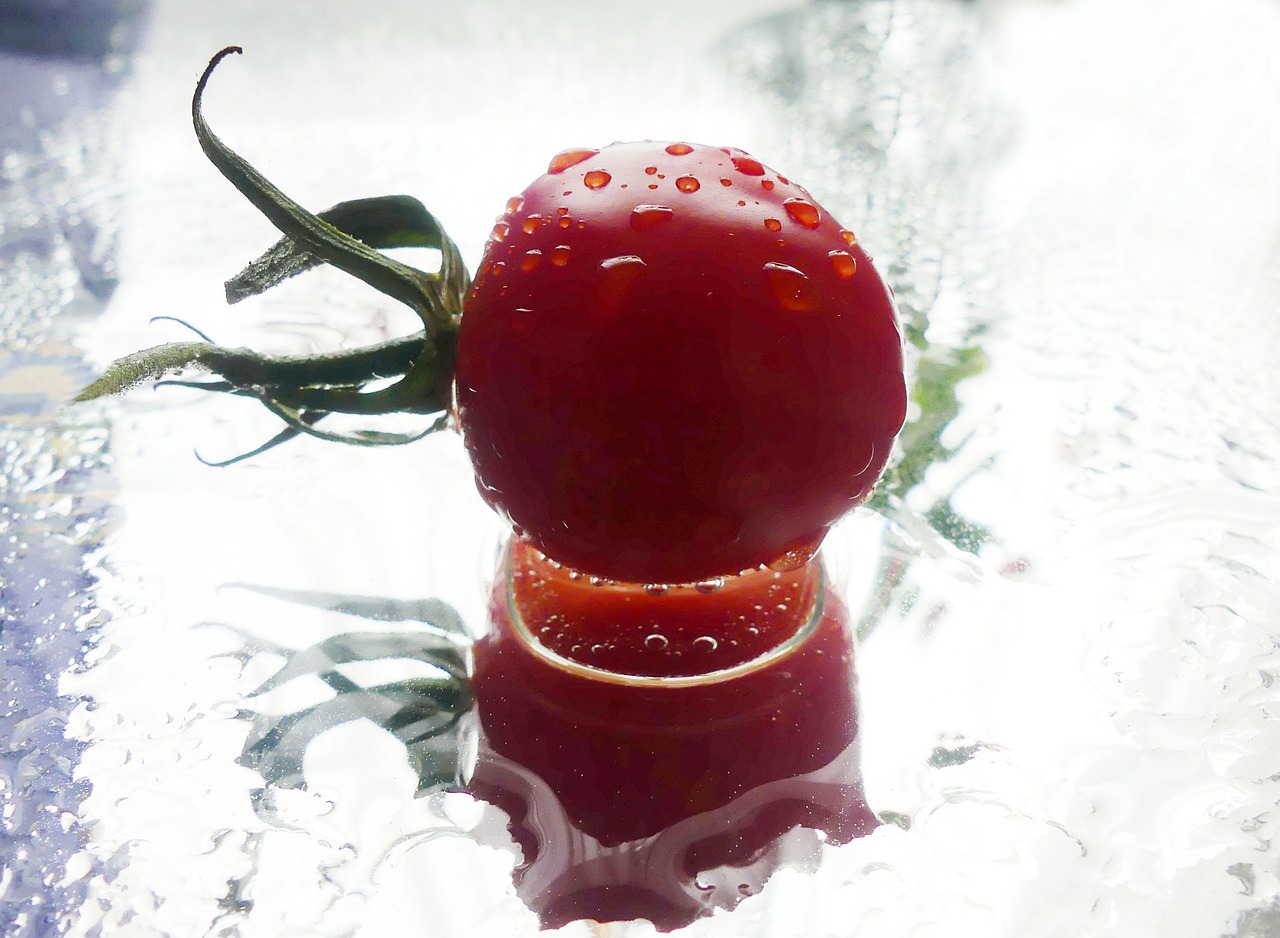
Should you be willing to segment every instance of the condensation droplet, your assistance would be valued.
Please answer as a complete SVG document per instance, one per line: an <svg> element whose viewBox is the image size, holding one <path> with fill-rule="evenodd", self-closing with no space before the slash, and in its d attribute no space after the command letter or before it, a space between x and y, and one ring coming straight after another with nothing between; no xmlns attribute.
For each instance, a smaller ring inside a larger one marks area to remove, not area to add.
<svg viewBox="0 0 1280 938"><path fill-rule="evenodd" d="M558 267L563 267L568 263L570 255L570 246L566 245L557 245L550 253L550 260L552 264Z"/></svg>
<svg viewBox="0 0 1280 938"><path fill-rule="evenodd" d="M770 191L774 188L774 182L768 179L764 179L761 184L765 190Z"/></svg>
<svg viewBox="0 0 1280 938"><path fill-rule="evenodd" d="M633 255L626 255L605 259L600 265L602 276L596 285L596 292L603 304L607 306L616 306L625 298L647 266L640 257Z"/></svg>
<svg viewBox="0 0 1280 938"><path fill-rule="evenodd" d="M595 587L600 587L604 585L608 582L605 578L597 576L591 576L589 579L589 584Z"/></svg>
<svg viewBox="0 0 1280 938"><path fill-rule="evenodd" d="M654 633L647 636L644 640L644 646L651 650L662 650L667 648L669 644L668 639L662 634Z"/></svg>
<svg viewBox="0 0 1280 938"><path fill-rule="evenodd" d="M730 157L733 165L739 172L749 176L762 176L765 171L763 165L757 160L749 156L743 155Z"/></svg>
<svg viewBox="0 0 1280 938"><path fill-rule="evenodd" d="M562 216L568 215L570 211L568 207L563 206L558 208L557 209L557 215Z"/></svg>
<svg viewBox="0 0 1280 938"><path fill-rule="evenodd" d="M693 152L693 147L686 143L682 142L676 142L665 147L665 152L671 155L676 156L686 155Z"/></svg>
<svg viewBox="0 0 1280 938"><path fill-rule="evenodd" d="M723 577L717 577L695 583L695 589L701 593L712 593L724 586L725 581Z"/></svg>
<svg viewBox="0 0 1280 938"><path fill-rule="evenodd" d="M732 186L732 180L726 177L722 177L720 180L721 185L726 187Z"/></svg>
<svg viewBox="0 0 1280 938"><path fill-rule="evenodd" d="M705 635L696 637L692 642L692 646L695 650L703 652L710 652L718 649L718 642L714 637Z"/></svg>
<svg viewBox="0 0 1280 938"><path fill-rule="evenodd" d="M516 213L524 206L524 199L519 196L514 196L509 199L506 204L506 209L508 213Z"/></svg>
<svg viewBox="0 0 1280 938"><path fill-rule="evenodd" d="M784 201L784 209L792 220L808 229L815 229L820 225L821 216L817 207L810 201L799 198L791 198Z"/></svg>
<svg viewBox="0 0 1280 938"><path fill-rule="evenodd" d="M559 227L566 229L572 226L573 221L571 217L566 215L560 217L558 221Z"/></svg>
<svg viewBox="0 0 1280 938"><path fill-rule="evenodd" d="M672 208L662 205L647 204L636 206L632 211L629 222L632 229L639 232L648 231L670 220L675 215Z"/></svg>
<svg viewBox="0 0 1280 938"><path fill-rule="evenodd" d="M670 588L667 584L647 584L643 587L646 593L653 596L660 596L666 594Z"/></svg>
<svg viewBox="0 0 1280 938"><path fill-rule="evenodd" d="M810 562L816 554L822 542L821 537L786 551L778 557L766 564L769 569L777 573L789 573L800 569Z"/></svg>
<svg viewBox="0 0 1280 938"><path fill-rule="evenodd" d="M771 262L764 265L763 272L767 285L775 300L785 309L797 312L808 312L815 309L819 302L819 294L805 274L793 267L783 264Z"/></svg>
<svg viewBox="0 0 1280 938"><path fill-rule="evenodd" d="M856 259L846 252L835 250L828 253L833 269L841 279L847 280L851 279L856 275L857 267Z"/></svg>
<svg viewBox="0 0 1280 938"><path fill-rule="evenodd" d="M847 244L852 246L858 242L856 236L853 232L846 229L841 229L839 233L841 237Z"/></svg>
<svg viewBox="0 0 1280 938"><path fill-rule="evenodd" d="M488 269L490 276L496 277L501 275L505 270L506 266L504 262L499 261L491 264Z"/></svg>
<svg viewBox="0 0 1280 938"><path fill-rule="evenodd" d="M610 174L603 170L591 170L584 175L584 184L590 189L600 189L608 185L612 178Z"/></svg>
<svg viewBox="0 0 1280 938"><path fill-rule="evenodd" d="M644 171L648 175L653 175L657 173L657 166L647 166Z"/></svg>
<svg viewBox="0 0 1280 938"><path fill-rule="evenodd" d="M533 234L537 229L542 219L540 214L534 213L525 218L521 226L522 230L525 234Z"/></svg>
<svg viewBox="0 0 1280 938"><path fill-rule="evenodd" d="M572 148L562 151L554 156L549 164L547 172L552 175L559 174L599 153L597 149Z"/></svg>
<svg viewBox="0 0 1280 938"><path fill-rule="evenodd" d="M764 225L769 231L776 232L781 230L782 225L779 219L773 218L766 218L764 221Z"/></svg>
<svg viewBox="0 0 1280 938"><path fill-rule="evenodd" d="M676 179L676 185L679 190L686 193L692 193L698 191L700 184L698 180L692 176L682 176Z"/></svg>
<svg viewBox="0 0 1280 938"><path fill-rule="evenodd" d="M490 238L496 241L502 241L507 235L510 229L508 224L502 220L496 223L491 231Z"/></svg>
<svg viewBox="0 0 1280 938"><path fill-rule="evenodd" d="M534 249L527 252L522 259L520 264L521 268L524 272L531 272L538 266L541 261L543 256L540 250Z"/></svg>

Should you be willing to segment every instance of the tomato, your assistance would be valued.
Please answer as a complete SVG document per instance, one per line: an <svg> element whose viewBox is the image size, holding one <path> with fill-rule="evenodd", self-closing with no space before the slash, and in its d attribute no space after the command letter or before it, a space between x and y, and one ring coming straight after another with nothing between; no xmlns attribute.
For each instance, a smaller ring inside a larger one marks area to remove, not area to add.
<svg viewBox="0 0 1280 938"><path fill-rule="evenodd" d="M592 574L631 582L680 583L744 571L796 551L810 553L833 522L867 497L881 473L906 411L901 342L890 292L855 238L800 187L739 150L681 143L643 142L564 152L516 199L494 227L461 319L455 403L481 494L539 548L559 562Z"/></svg>

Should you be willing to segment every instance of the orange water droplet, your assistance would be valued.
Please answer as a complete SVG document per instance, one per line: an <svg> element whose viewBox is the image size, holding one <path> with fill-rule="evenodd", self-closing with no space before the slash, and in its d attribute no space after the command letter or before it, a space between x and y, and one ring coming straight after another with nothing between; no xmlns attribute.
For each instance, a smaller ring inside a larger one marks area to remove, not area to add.
<svg viewBox="0 0 1280 938"><path fill-rule="evenodd" d="M761 184L765 190L770 191L774 188L774 182L768 179L764 179Z"/></svg>
<svg viewBox="0 0 1280 938"><path fill-rule="evenodd" d="M558 223L559 227L567 229L572 225L572 220L569 216L565 215L565 216L560 217Z"/></svg>
<svg viewBox="0 0 1280 938"><path fill-rule="evenodd" d="M596 285L596 292L601 301L608 306L617 306L630 291L647 266L640 257L633 255L624 255L607 259L599 264L602 276Z"/></svg>
<svg viewBox="0 0 1280 938"><path fill-rule="evenodd" d="M610 182L612 177L609 173L603 170L591 170L584 175L584 184L590 189L600 189L606 186Z"/></svg>
<svg viewBox="0 0 1280 938"><path fill-rule="evenodd" d="M851 279L856 275L857 267L856 259L844 251L835 250L828 253L833 269L841 279L847 280Z"/></svg>
<svg viewBox="0 0 1280 938"><path fill-rule="evenodd" d="M737 206L743 207L747 204L745 200L738 200L737 204L739 205Z"/></svg>
<svg viewBox="0 0 1280 938"><path fill-rule="evenodd" d="M563 150L553 157L548 167L547 174L559 174L597 154L598 149L578 148Z"/></svg>
<svg viewBox="0 0 1280 938"><path fill-rule="evenodd" d="M799 198L791 198L784 201L784 208L791 219L809 229L815 229L820 225L821 215L817 207L810 201Z"/></svg>
<svg viewBox="0 0 1280 938"><path fill-rule="evenodd" d="M496 277L501 275L505 270L506 266L504 262L499 261L491 264L488 270L490 276Z"/></svg>
<svg viewBox="0 0 1280 938"><path fill-rule="evenodd" d="M820 297L818 292L805 274L793 267L779 263L771 262L764 265L763 272L767 285L775 300L785 309L796 312L808 312L814 310L818 305Z"/></svg>
<svg viewBox="0 0 1280 938"><path fill-rule="evenodd" d="M721 185L727 187L732 186L732 180L726 177L722 177L720 180Z"/></svg>
<svg viewBox="0 0 1280 938"><path fill-rule="evenodd" d="M561 216L567 215L570 211L568 207L558 207L557 210L557 214Z"/></svg>
<svg viewBox="0 0 1280 938"><path fill-rule="evenodd" d="M570 254L570 246L566 245L559 245L552 249L550 256L551 263L558 267L563 267L568 263Z"/></svg>
<svg viewBox="0 0 1280 938"><path fill-rule="evenodd" d="M644 171L648 175L653 175L657 173L657 166L647 166Z"/></svg>
<svg viewBox="0 0 1280 938"><path fill-rule="evenodd" d="M671 155L676 156L686 155L693 152L693 147L686 143L680 142L669 144L664 151Z"/></svg>
<svg viewBox="0 0 1280 938"><path fill-rule="evenodd" d="M852 245L857 244L857 239L854 233L846 229L841 229L839 233L842 238L847 244Z"/></svg>
<svg viewBox="0 0 1280 938"><path fill-rule="evenodd" d="M656 184L649 184L648 187L649 190L654 190L658 189L658 185Z"/></svg>
<svg viewBox="0 0 1280 938"><path fill-rule="evenodd" d="M530 272L536 268L542 259L542 251L534 249L527 252L521 261L521 269L526 272Z"/></svg>
<svg viewBox="0 0 1280 938"><path fill-rule="evenodd" d="M516 213L523 207L524 199L519 196L514 196L509 199L506 204L506 209L508 213Z"/></svg>
<svg viewBox="0 0 1280 938"><path fill-rule="evenodd" d="M578 220L576 224L577 230L583 230L586 226L586 222L582 220Z"/></svg>
<svg viewBox="0 0 1280 938"><path fill-rule="evenodd" d="M769 231L776 232L780 231L782 226L780 220L775 218L770 217L765 219L763 224Z"/></svg>
<svg viewBox="0 0 1280 938"><path fill-rule="evenodd" d="M526 234L533 234L541 221L541 216L537 212L526 217L522 224L522 231Z"/></svg>
<svg viewBox="0 0 1280 938"><path fill-rule="evenodd" d="M670 220L675 213L669 206L648 204L636 206L632 211L629 222L632 229L641 232L650 230Z"/></svg>
<svg viewBox="0 0 1280 938"><path fill-rule="evenodd" d="M696 192L700 188L700 184L698 180L691 176L682 176L676 179L676 185L679 190L686 193Z"/></svg>
<svg viewBox="0 0 1280 938"><path fill-rule="evenodd" d="M494 225L489 237L495 241L501 241L506 237L509 232L509 225L505 222L500 221Z"/></svg>
<svg viewBox="0 0 1280 938"><path fill-rule="evenodd" d="M765 171L763 165L757 160L749 156L743 155L731 156L731 162L737 170L745 175L752 176L762 176Z"/></svg>
<svg viewBox="0 0 1280 938"><path fill-rule="evenodd" d="M824 537L820 536L814 539L787 550L778 557L766 564L770 570L780 573L790 573L800 569L813 559L821 545Z"/></svg>
<svg viewBox="0 0 1280 938"><path fill-rule="evenodd" d="M778 181L785 185L790 185L790 180L786 177L780 174L778 176Z"/></svg>

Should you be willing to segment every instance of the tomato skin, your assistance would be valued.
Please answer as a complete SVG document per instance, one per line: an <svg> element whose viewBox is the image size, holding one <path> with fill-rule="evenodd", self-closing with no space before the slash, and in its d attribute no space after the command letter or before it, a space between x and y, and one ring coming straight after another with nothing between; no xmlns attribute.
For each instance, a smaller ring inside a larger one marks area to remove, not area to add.
<svg viewBox="0 0 1280 938"><path fill-rule="evenodd" d="M741 151L696 145L645 142L567 153L508 206L487 247L462 318L456 384L459 418L481 493L551 558L588 573L633 582L686 582L746 570L821 538L828 526L867 496L883 468L906 410L900 339L891 294L856 241L805 192Z"/></svg>

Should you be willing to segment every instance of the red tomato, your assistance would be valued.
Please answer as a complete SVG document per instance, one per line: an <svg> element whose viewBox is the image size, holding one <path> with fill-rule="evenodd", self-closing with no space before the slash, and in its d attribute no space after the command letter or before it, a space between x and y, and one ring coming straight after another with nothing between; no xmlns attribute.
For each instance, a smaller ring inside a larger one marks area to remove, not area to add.
<svg viewBox="0 0 1280 938"><path fill-rule="evenodd" d="M680 143L642 142L560 153L496 224L461 319L456 382L459 417L482 495L550 557L584 572L632 582L678 583L738 572L815 545L834 521L867 497L884 466L906 409L900 336L890 293L856 240L805 191L741 151Z"/></svg>

